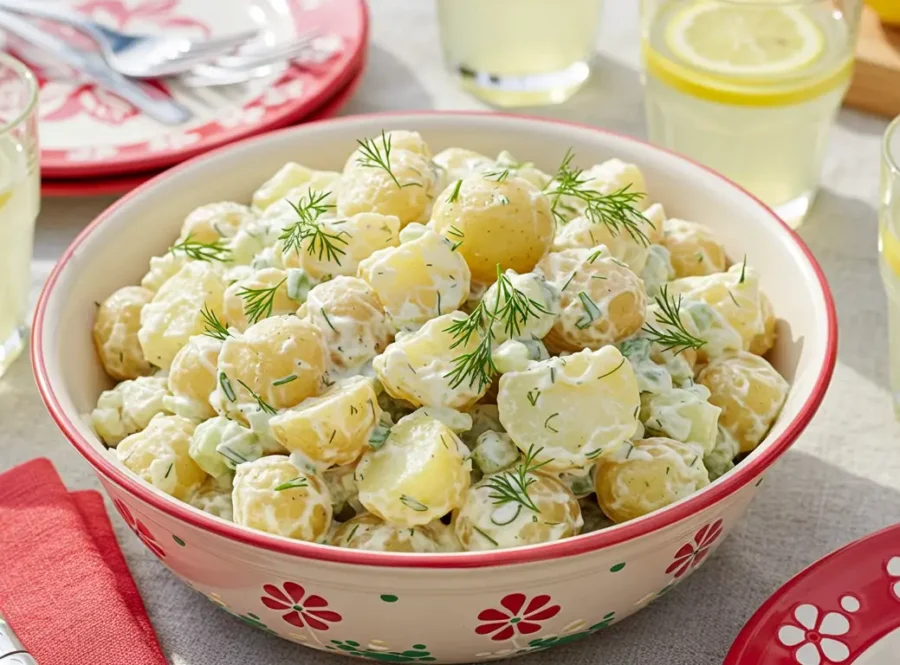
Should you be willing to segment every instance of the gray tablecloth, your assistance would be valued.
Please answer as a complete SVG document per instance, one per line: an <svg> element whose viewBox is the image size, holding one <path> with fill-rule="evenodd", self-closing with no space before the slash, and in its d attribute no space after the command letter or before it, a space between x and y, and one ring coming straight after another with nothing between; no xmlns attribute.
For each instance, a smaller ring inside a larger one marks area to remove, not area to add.
<svg viewBox="0 0 900 665"><path fill-rule="evenodd" d="M762 601L795 573L828 552L863 535L900 520L900 426L894 421L887 387L886 308L877 266L876 225L880 138L886 124L884 120L845 110L831 135L820 196L801 232L825 270L836 298L841 330L838 364L828 396L807 432L770 474L744 523L698 573L650 608L592 639L518 660L523 665L560 662L577 664L718 665L738 632ZM235 620L178 582L114 516L117 533L166 655L175 665L269 665L281 662L333 665L346 661L281 641ZM344 114L401 109L467 109L485 107L456 88L443 72L432 3L426 0L372 0L372 37L364 82ZM580 121L640 136L645 134L638 74L637 2L610 0L601 34L596 74L586 89L563 107L526 110L530 113ZM0 383L0 470L40 455L50 457L72 489L98 487L94 474L60 435L41 405L26 357ZM57 257L79 229L112 201L111 199L45 200L38 226L32 284L36 292Z"/></svg>

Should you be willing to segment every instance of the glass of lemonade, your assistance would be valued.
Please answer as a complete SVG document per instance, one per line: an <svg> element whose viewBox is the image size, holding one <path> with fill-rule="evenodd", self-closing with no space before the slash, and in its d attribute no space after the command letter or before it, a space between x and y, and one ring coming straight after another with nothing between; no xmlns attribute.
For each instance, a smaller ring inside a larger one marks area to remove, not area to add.
<svg viewBox="0 0 900 665"><path fill-rule="evenodd" d="M588 78L602 9L602 0L442 0L437 0L441 39L447 65L464 88L488 102L500 106L525 106L563 102L576 92Z"/></svg>
<svg viewBox="0 0 900 665"><path fill-rule="evenodd" d="M34 75L18 60L0 52L0 375L1 377L25 347L27 336L28 301L34 225L38 214L40 181L39 166L37 103L38 88Z"/></svg>
<svg viewBox="0 0 900 665"><path fill-rule="evenodd" d="M861 0L643 0L642 45L649 140L694 159L724 174L767 203L794 228L801 224L815 196L829 129L851 80L857 30L862 6Z"/></svg>
<svg viewBox="0 0 900 665"><path fill-rule="evenodd" d="M890 368L890 386L896 415L900 418L900 115L888 127L883 142L882 161L881 196L879 215L879 241L880 269L887 297L888 317L888 336Z"/></svg>

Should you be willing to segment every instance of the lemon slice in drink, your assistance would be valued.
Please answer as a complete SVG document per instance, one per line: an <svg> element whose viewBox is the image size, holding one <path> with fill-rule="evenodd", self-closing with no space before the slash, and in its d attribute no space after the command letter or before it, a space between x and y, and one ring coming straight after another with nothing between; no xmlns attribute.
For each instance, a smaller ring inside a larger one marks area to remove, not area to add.
<svg viewBox="0 0 900 665"><path fill-rule="evenodd" d="M689 6L672 19L666 30L666 43L673 53L685 63L718 75L761 78L766 77L779 78L795 74L814 63L824 53L824 37L818 26L799 8L791 6L726 4L707 2L698 2Z"/></svg>

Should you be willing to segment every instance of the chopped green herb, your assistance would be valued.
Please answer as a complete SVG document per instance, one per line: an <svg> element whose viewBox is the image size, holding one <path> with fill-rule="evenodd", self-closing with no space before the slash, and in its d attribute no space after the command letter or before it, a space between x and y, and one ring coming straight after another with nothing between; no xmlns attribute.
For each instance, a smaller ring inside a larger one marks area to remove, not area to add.
<svg viewBox="0 0 900 665"><path fill-rule="evenodd" d="M230 381L224 372L220 372L219 379L220 384L222 389L225 394L227 399L231 402L236 402L236 397L232 385Z"/></svg>
<svg viewBox="0 0 900 665"><path fill-rule="evenodd" d="M577 270L573 271L569 278L565 283L561 289L561 291L565 291L567 287L575 277L577 274Z"/></svg>
<svg viewBox="0 0 900 665"><path fill-rule="evenodd" d="M745 280L745 274L746 268L747 256L745 253L743 260L740 279L739 280L739 284L743 284Z"/></svg>
<svg viewBox="0 0 900 665"><path fill-rule="evenodd" d="M496 547L499 547L499 543L494 539L478 527L473 525L473 529L490 542Z"/></svg>
<svg viewBox="0 0 900 665"><path fill-rule="evenodd" d="M459 196L462 180L457 180L457 181L453 190L447 199L447 203L452 203L456 202Z"/></svg>
<svg viewBox="0 0 900 665"><path fill-rule="evenodd" d="M493 171L485 173L484 176L485 179L493 180L497 182L501 182L507 179L509 175L509 169L505 169L503 170Z"/></svg>
<svg viewBox="0 0 900 665"><path fill-rule="evenodd" d="M559 413L553 413L545 420L544 424L544 428L556 433L560 431L549 424L552 420L560 415Z"/></svg>
<svg viewBox="0 0 900 665"><path fill-rule="evenodd" d="M642 330L652 341L662 346L663 350L673 350L676 355L688 349L698 349L705 345L706 341L696 337L687 331L680 317L680 308L683 296L678 296L677 300L668 296L668 285L663 285L655 299L661 312L656 316L660 322L669 328L661 330L649 324L645 325Z"/></svg>
<svg viewBox="0 0 900 665"><path fill-rule="evenodd" d="M331 322L329 318L325 309L321 307L321 313L325 320L327 324L331 330L337 332L336 329Z"/></svg>
<svg viewBox="0 0 900 665"><path fill-rule="evenodd" d="M424 512L428 510L428 506L420 502L414 498L404 494L400 498L401 503L402 503L409 508L417 512Z"/></svg>
<svg viewBox="0 0 900 665"><path fill-rule="evenodd" d="M219 319L213 310L210 309L205 302L201 314L205 325L204 335L223 341L230 335L224 322Z"/></svg>
<svg viewBox="0 0 900 665"><path fill-rule="evenodd" d="M279 386L284 385L290 383L294 381L298 378L296 374L292 374L272 382L272 386Z"/></svg>
<svg viewBox="0 0 900 665"><path fill-rule="evenodd" d="M535 463L535 458L544 448L536 448L532 444L529 448L523 461L511 470L490 476L487 482L493 492L489 496L497 505L513 502L517 503L536 513L540 513L540 510L528 494L528 488L538 480L528 475L550 463L552 458L540 463Z"/></svg>
<svg viewBox="0 0 900 665"><path fill-rule="evenodd" d="M204 243L192 240L193 236L189 234L185 240L170 247L169 251L174 254L177 251L182 251L185 255L194 260L205 261L228 262L231 258L231 251L224 243L221 239L211 243Z"/></svg>
<svg viewBox="0 0 900 665"><path fill-rule="evenodd" d="M529 391L527 394L527 398L531 405L535 406L538 399L541 393L542 392L536 389L533 391Z"/></svg>
<svg viewBox="0 0 900 665"><path fill-rule="evenodd" d="M258 322L260 319L267 318L271 315L277 291L287 280L286 277L272 287L268 288L252 289L244 287L237 291L237 296L244 300L244 312L247 317L249 323L253 324Z"/></svg>
<svg viewBox="0 0 900 665"><path fill-rule="evenodd" d="M300 488L308 487L308 482L306 478L299 475L298 477L278 485L273 489L277 492Z"/></svg>
<svg viewBox="0 0 900 665"><path fill-rule="evenodd" d="M238 383L246 389L257 402L260 409L264 412L273 415L277 413L276 409L263 400L263 398L259 395L242 380L238 379Z"/></svg>
<svg viewBox="0 0 900 665"><path fill-rule="evenodd" d="M577 329L585 329L602 316L601 310L585 291L581 291L578 295L585 310L585 314L576 323Z"/></svg>

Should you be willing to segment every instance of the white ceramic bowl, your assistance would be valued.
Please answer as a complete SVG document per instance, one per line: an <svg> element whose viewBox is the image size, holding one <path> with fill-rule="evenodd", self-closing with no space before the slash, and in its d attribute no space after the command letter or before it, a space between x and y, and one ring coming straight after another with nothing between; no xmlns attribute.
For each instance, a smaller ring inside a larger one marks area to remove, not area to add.
<svg viewBox="0 0 900 665"><path fill-rule="evenodd" d="M50 277L39 301L32 341L35 372L43 400L63 432L96 471L109 496L137 535L176 575L217 604L257 626L308 646L398 662L468 662L528 652L584 637L630 615L687 577L720 543L742 517L766 471L804 429L824 396L835 363L837 330L833 302L821 270L804 244L765 205L722 177L680 157L635 140L589 127L493 114L445 113L407 113L343 118L253 138L199 157L153 179L105 211L72 243ZM689 498L633 522L559 542L495 552L427 555L364 552L293 541L232 525L170 498L118 467L83 420L108 382L95 355L90 333L97 302L119 287L139 282L150 256L166 251L187 212L204 203L221 200L248 201L253 190L287 160L295 160L317 168L339 170L358 138L400 128L419 130L434 151L459 145L492 155L505 148L551 172L570 146L575 149L578 163L587 166L615 156L641 166L651 198L664 204L667 213L711 226L734 258L746 255L759 272L779 318L777 343L769 358L793 385L784 410L766 440L736 469Z"/></svg>

